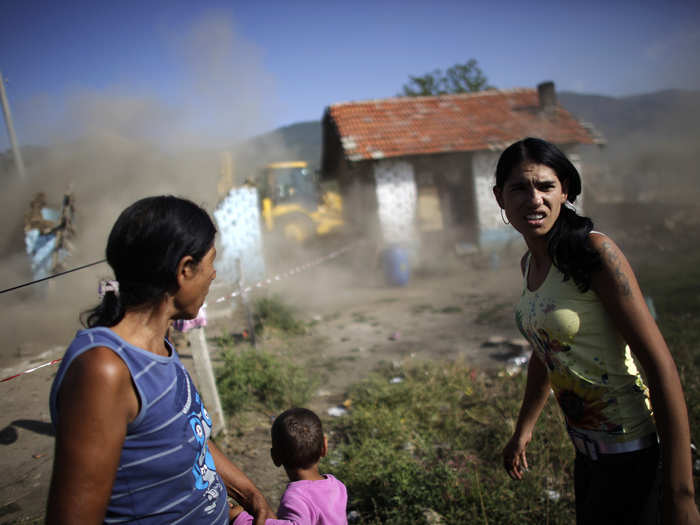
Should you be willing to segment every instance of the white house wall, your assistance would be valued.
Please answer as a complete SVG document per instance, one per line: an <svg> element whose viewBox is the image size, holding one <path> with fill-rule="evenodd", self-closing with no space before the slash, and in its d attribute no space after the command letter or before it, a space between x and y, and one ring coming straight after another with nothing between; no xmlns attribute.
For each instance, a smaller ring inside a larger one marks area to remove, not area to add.
<svg viewBox="0 0 700 525"><path fill-rule="evenodd" d="M379 222L385 244L395 244L414 245L417 240L415 228L417 196L417 191L413 167L410 163L403 161L392 161L387 160L376 162L374 166Z"/></svg>
<svg viewBox="0 0 700 525"><path fill-rule="evenodd" d="M240 259L242 273L246 283L256 282L265 276L265 269L262 245L259 204L257 188L252 187L233 188L215 210L213 214L218 226L220 234L221 253L217 257L215 265L220 281L233 283L239 280L236 260Z"/></svg>

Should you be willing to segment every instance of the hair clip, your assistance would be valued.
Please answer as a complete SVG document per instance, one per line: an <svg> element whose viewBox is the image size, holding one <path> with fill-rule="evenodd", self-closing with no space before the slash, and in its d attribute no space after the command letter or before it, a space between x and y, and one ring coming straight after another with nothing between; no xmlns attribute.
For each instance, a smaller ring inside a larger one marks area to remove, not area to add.
<svg viewBox="0 0 700 525"><path fill-rule="evenodd" d="M98 287L98 295L100 300L102 300L106 293L110 292L114 293L118 298L119 294L119 282L115 280L101 280Z"/></svg>

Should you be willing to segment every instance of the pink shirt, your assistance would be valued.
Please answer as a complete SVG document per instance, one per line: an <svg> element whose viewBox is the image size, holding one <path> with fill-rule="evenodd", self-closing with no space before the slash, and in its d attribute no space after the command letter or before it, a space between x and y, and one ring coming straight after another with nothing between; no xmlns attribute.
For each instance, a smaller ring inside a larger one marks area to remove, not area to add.
<svg viewBox="0 0 700 525"><path fill-rule="evenodd" d="M326 473L324 480L302 480L289 483L281 499L277 513L278 519L267 519L265 525L347 525L347 493L344 484L331 475ZM235 525L252 525L253 517L245 511L237 516L233 523Z"/></svg>

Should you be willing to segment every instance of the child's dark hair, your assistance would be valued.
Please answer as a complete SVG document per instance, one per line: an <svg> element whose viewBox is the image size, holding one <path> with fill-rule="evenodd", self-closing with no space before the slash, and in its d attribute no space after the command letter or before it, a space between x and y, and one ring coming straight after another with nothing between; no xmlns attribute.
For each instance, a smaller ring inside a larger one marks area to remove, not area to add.
<svg viewBox="0 0 700 525"><path fill-rule="evenodd" d="M189 255L198 263L213 245L216 229L207 212L191 201L173 196L156 196L142 199L129 206L120 214L109 235L106 251L107 261L113 270L119 287L118 292L107 292L99 305L83 314L84 324L89 327L102 326L114 326L122 319L127 308L157 302L162 299L165 293L177 291L177 267L183 257Z"/></svg>
<svg viewBox="0 0 700 525"><path fill-rule="evenodd" d="M553 263L564 275L564 280L572 278L581 292L587 291L590 287L592 274L601 268L600 255L591 247L588 237L594 226L590 218L578 215L572 206L561 206L560 215L552 228L547 234L548 253ZM515 168L524 162L530 162L547 166L555 172L562 186L566 188L568 202L573 203L581 192L581 180L578 171L562 151L553 144L538 138L526 138L514 143L504 150L499 159L496 170L496 186L502 189Z"/></svg>
<svg viewBox="0 0 700 525"><path fill-rule="evenodd" d="M305 408L294 407L280 414L273 423L271 430L272 447L275 452L278 461L287 468L308 468L318 462L323 452L324 440L322 424L318 416L312 411Z"/></svg>

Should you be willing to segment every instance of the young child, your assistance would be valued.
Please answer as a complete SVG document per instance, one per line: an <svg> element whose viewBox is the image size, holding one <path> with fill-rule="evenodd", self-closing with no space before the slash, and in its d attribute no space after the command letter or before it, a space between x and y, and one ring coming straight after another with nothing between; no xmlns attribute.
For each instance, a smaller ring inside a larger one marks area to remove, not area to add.
<svg viewBox="0 0 700 525"><path fill-rule="evenodd" d="M346 503L347 495L345 485L330 474L319 474L318 463L327 453L327 440L323 433L321 421L315 413L305 408L291 408L278 416L273 423L271 430L271 457L276 466L283 465L290 481L281 499L277 513L278 519L267 519L266 525L282 524L313 525L347 525ZM235 518L232 525L251 525L254 518L240 507L235 507L230 516Z"/></svg>

